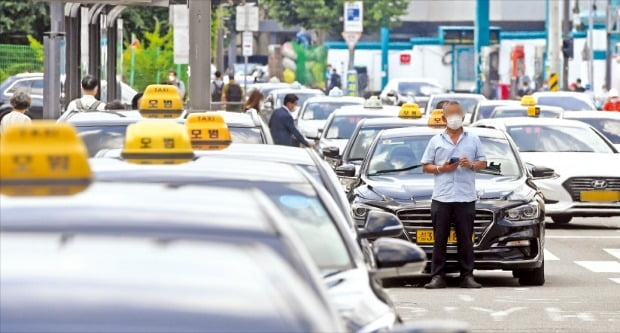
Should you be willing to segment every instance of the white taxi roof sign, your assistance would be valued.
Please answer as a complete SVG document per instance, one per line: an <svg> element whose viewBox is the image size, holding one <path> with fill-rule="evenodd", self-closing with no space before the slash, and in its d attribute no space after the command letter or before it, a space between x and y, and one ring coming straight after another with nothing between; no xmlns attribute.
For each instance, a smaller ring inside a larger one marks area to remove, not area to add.
<svg viewBox="0 0 620 333"><path fill-rule="evenodd" d="M205 113L194 113L189 115L186 121L186 126L191 142L193 148L203 150L220 150L228 147L232 142L231 134L226 123L221 115L215 112L207 112Z"/></svg>
<svg viewBox="0 0 620 333"><path fill-rule="evenodd" d="M176 86L170 85L153 84L148 86L145 90L138 107L141 114L144 118L178 118L183 113L184 107Z"/></svg>
<svg viewBox="0 0 620 333"><path fill-rule="evenodd" d="M443 119L443 110L441 109L436 109L431 112L431 113L429 117L428 124L429 127L436 127L441 128L446 126L446 122Z"/></svg>
<svg viewBox="0 0 620 333"><path fill-rule="evenodd" d="M129 162L139 164L178 164L187 162L193 159L194 155L190 140L186 128L182 125L172 121L142 121L129 125L127 128L124 147L121 153L121 157Z"/></svg>
<svg viewBox="0 0 620 333"><path fill-rule="evenodd" d="M378 109L382 108L382 103L380 99L376 96L371 96L371 97L367 99L364 103L364 108L374 108Z"/></svg>
<svg viewBox="0 0 620 333"><path fill-rule="evenodd" d="M72 125L65 123L58 123L51 121L35 121L30 124L16 124L7 128L0 138L0 192L7 195L32 195L36 196L49 195L71 195L82 191L91 183L92 173L88 163L88 154L85 146Z"/></svg>
<svg viewBox="0 0 620 333"><path fill-rule="evenodd" d="M399 112L399 116L400 118L413 119L417 119L422 117L421 111L419 105L415 103L406 103L401 106L401 108Z"/></svg>

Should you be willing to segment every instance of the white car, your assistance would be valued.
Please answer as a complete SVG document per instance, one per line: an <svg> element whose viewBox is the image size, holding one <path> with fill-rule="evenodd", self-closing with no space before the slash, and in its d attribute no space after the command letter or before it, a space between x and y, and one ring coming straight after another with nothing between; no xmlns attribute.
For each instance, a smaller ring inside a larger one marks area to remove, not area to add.
<svg viewBox="0 0 620 333"><path fill-rule="evenodd" d="M278 109L284 105L284 99L287 94L295 94L298 98L298 104L292 114L293 119L297 119L299 112L299 110L306 100L315 96L325 96L325 94L322 90L305 88L298 84L290 86L290 88L276 89L272 90L265 98L263 105L263 109L265 116L269 119L274 110Z"/></svg>
<svg viewBox="0 0 620 333"><path fill-rule="evenodd" d="M416 103L423 109L428 101L430 95L445 93L446 89L435 79L421 78L416 79L408 78L391 79L381 92L380 97L381 101L385 104L392 105L401 105L408 102L412 103Z"/></svg>
<svg viewBox="0 0 620 333"><path fill-rule="evenodd" d="M580 92L537 92L532 95L537 100L536 105L546 105L560 107L567 111L581 111L596 110L596 107L588 94Z"/></svg>
<svg viewBox="0 0 620 333"><path fill-rule="evenodd" d="M579 111L577 112L565 112L563 118L576 120L587 123L595 128L607 137L616 147L620 151L620 112L598 111Z"/></svg>
<svg viewBox="0 0 620 333"><path fill-rule="evenodd" d="M301 133L308 138L315 137L318 130L323 128L329 116L337 109L344 106L353 105L363 105L365 100L361 97L343 96L338 97L328 96L318 96L307 99L303 104L299 112L297 119L297 126Z"/></svg>
<svg viewBox="0 0 620 333"><path fill-rule="evenodd" d="M544 195L546 213L555 223L562 224L568 223L573 217L620 216L620 155L612 143L593 127L580 121L560 119L523 117L519 118L487 119L477 122L471 126L495 128L505 130L511 137L519 148L522 159L530 165L530 172L535 176L534 181Z"/></svg>

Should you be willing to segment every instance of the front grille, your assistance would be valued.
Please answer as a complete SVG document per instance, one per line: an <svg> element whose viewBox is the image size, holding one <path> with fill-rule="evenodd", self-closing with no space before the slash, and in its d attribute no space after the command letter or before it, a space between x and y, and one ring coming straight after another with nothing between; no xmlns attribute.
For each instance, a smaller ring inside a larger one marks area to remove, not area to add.
<svg viewBox="0 0 620 333"><path fill-rule="evenodd" d="M568 191L571 196L573 201L580 201L580 192L584 191L601 190L609 190L620 191L620 178L616 177L576 177L574 178L570 178L563 183L563 187ZM601 182L605 182L605 186L603 187Z"/></svg>
<svg viewBox="0 0 620 333"><path fill-rule="evenodd" d="M398 216L402 222L406 231L412 240L416 242L416 230L421 229L432 229L432 221L430 209L406 209L398 212ZM494 220L494 215L492 211L486 210L476 210L476 213L474 221L474 243L478 244L485 232Z"/></svg>

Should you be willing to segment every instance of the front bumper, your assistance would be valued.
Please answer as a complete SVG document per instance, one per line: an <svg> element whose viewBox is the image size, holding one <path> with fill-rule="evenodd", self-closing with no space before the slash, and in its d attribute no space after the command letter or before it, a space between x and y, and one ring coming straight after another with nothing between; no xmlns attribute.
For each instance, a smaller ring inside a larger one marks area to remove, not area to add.
<svg viewBox="0 0 620 333"><path fill-rule="evenodd" d="M562 215L566 215L582 217L609 216L620 216L620 202L585 202L579 201L579 191L586 191L597 190L588 186L578 188L566 185L576 179L583 179L585 178L593 180L598 178L607 179L604 177L573 177L567 179L563 178L535 180L535 182L543 194L545 202L545 208L547 216ZM574 189L573 193L569 192L568 188ZM609 189L617 189L615 187Z"/></svg>

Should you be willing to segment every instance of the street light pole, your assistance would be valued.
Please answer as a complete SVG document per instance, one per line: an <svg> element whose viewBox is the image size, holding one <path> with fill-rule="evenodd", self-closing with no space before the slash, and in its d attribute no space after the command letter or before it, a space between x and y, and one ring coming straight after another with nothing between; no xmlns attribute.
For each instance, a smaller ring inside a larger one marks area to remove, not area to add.
<svg viewBox="0 0 620 333"><path fill-rule="evenodd" d="M211 31L211 0L189 0L189 100L189 112L202 112L210 109L210 86L211 66L211 40L210 33L204 33Z"/></svg>

